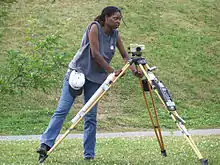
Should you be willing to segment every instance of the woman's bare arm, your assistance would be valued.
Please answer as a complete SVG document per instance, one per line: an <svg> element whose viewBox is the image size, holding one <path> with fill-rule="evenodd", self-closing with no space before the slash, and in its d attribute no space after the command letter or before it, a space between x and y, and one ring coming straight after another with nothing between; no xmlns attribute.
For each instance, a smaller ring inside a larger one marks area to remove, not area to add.
<svg viewBox="0 0 220 165"><path fill-rule="evenodd" d="M108 64L104 58L100 53L99 49L99 45L98 32L98 28L96 24L93 24L91 27L89 34L89 38L91 51L92 56L99 65L106 70L106 72L110 73L114 72L114 69Z"/></svg>

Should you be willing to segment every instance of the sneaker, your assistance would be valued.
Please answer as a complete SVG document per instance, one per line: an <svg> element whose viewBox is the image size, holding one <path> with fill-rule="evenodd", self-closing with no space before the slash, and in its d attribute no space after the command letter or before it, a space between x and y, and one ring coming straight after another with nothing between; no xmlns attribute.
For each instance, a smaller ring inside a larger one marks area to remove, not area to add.
<svg viewBox="0 0 220 165"><path fill-rule="evenodd" d="M47 151L51 150L49 149L51 148L47 145L43 143L42 143L38 149L37 148L37 153L39 153L39 162L41 163L46 159L48 155L47 156Z"/></svg>
<svg viewBox="0 0 220 165"><path fill-rule="evenodd" d="M84 157L84 160L89 161L95 159L92 157Z"/></svg>

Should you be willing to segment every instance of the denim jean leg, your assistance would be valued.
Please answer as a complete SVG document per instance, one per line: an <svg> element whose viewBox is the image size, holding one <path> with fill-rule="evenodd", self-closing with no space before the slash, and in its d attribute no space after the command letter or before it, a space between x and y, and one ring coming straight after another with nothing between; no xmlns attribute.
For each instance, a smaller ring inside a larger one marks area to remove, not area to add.
<svg viewBox="0 0 220 165"><path fill-rule="evenodd" d="M99 104L97 104L85 115L84 120L84 138L83 142L84 152L84 158L87 157L89 157L94 158L95 154L96 136L96 128L97 120L96 122L97 110L97 105ZM86 80L86 82L84 88L84 103L86 103L92 96L97 90L100 86L101 84L94 83L90 81Z"/></svg>
<svg viewBox="0 0 220 165"><path fill-rule="evenodd" d="M63 85L62 94L59 103L55 112L51 118L50 122L46 130L43 134L41 138L41 143L44 143L51 147L53 146L56 139L59 134L62 127L64 121L71 107L74 102L75 98L73 95L72 96L69 89L70 87L68 81L69 80L65 77Z"/></svg>

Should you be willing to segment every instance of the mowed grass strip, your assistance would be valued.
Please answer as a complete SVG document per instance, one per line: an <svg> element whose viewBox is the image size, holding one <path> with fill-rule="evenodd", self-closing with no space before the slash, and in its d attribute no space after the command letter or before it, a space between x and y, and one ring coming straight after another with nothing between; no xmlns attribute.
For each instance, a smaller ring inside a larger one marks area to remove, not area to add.
<svg viewBox="0 0 220 165"><path fill-rule="evenodd" d="M81 139L64 140L49 156L46 160L44 164L52 165L68 165L73 164L82 165L86 164L97 165L141 165L145 164L160 165L172 164L173 165L183 165L181 164L193 165L200 164L199 159L189 146L188 142L185 141L183 137L175 137L171 136L169 137L164 137L165 148L167 152L167 157L162 157L160 153L160 149L155 137L147 137L125 138L98 138L97 141L96 151L97 151L95 159L89 162L85 162L82 157L83 154L82 141ZM0 150L1 159L1 164L7 165L11 164L30 165L37 165L38 158L38 154L36 153L36 149L40 143L37 141L0 141L1 148L5 148ZM220 160L220 136L198 136L193 137L200 151L204 157L209 159L209 165L217 165Z"/></svg>

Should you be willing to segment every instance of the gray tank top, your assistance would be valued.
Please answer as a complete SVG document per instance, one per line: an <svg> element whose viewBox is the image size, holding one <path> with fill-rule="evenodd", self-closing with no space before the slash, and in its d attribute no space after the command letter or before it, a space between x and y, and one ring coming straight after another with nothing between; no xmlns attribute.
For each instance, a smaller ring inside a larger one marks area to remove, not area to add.
<svg viewBox="0 0 220 165"><path fill-rule="evenodd" d="M89 30L90 32L91 25L96 24L98 28L99 49L100 53L104 58L107 62L109 64L115 52L118 35L118 31L114 29L111 35L105 35L103 31L101 25L97 22L95 21L88 25L84 33L82 40L80 49L77 52L73 59L69 64L69 68L77 70L83 72L86 78L87 79L93 82L97 83L102 84L106 78L107 78L108 74L93 58L91 54L90 45L88 36Z"/></svg>

